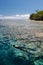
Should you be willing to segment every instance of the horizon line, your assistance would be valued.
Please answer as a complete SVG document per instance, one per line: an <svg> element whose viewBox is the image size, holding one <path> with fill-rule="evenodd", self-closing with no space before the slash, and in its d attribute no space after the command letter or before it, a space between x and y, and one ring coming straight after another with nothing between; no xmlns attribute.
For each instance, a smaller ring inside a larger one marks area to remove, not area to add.
<svg viewBox="0 0 43 65"><path fill-rule="evenodd" d="M22 14L10 15L1 15L0 13L0 19L24 19L22 18L27 19L30 17L30 14Z"/></svg>

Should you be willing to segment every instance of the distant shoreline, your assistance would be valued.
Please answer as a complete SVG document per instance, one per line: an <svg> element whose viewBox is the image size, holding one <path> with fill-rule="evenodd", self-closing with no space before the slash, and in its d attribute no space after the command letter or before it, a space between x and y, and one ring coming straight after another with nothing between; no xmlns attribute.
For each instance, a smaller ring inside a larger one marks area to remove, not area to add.
<svg viewBox="0 0 43 65"><path fill-rule="evenodd" d="M28 20L33 22L36 23L43 23L43 21L38 20L40 21L32 20Z"/></svg>

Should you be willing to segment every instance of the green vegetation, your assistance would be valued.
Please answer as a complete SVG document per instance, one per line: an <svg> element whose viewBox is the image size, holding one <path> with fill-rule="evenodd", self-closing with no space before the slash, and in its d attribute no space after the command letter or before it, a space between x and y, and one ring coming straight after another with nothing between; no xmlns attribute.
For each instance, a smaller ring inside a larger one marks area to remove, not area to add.
<svg viewBox="0 0 43 65"><path fill-rule="evenodd" d="M31 14L30 17L31 20L43 21L43 10L41 11L36 11L36 13Z"/></svg>

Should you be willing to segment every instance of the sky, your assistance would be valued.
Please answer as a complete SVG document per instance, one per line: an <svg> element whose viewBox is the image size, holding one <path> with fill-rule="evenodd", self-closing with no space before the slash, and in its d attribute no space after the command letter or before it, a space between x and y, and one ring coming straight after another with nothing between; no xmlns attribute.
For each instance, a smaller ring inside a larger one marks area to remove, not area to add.
<svg viewBox="0 0 43 65"><path fill-rule="evenodd" d="M0 0L0 16L4 15L5 16L10 16L13 15L11 16L17 15L15 16L20 15L25 15L29 16L27 15L33 13L37 10L43 10L43 0Z"/></svg>

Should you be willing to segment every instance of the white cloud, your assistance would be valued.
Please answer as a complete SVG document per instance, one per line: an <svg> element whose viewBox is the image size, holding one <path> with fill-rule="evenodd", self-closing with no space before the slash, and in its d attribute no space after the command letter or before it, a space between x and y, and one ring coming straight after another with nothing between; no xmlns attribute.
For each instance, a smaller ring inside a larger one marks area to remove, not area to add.
<svg viewBox="0 0 43 65"><path fill-rule="evenodd" d="M30 14L22 14L24 15L19 15L7 16L0 15L0 19L29 19Z"/></svg>

